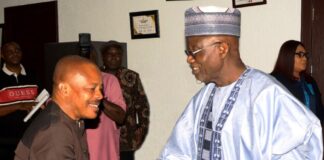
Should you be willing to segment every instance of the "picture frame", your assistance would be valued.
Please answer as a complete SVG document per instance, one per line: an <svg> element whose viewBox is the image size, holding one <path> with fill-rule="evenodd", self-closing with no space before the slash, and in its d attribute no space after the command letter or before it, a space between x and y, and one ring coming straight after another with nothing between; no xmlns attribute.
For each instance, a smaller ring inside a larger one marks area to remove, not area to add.
<svg viewBox="0 0 324 160"><path fill-rule="evenodd" d="M233 8L245 7L250 6L261 5L266 4L266 0L232 0L233 4Z"/></svg>
<svg viewBox="0 0 324 160"><path fill-rule="evenodd" d="M133 39L150 38L156 38L160 37L159 26L159 19L158 10L152 10L148 11L132 12L129 13L130 19L131 38Z"/></svg>

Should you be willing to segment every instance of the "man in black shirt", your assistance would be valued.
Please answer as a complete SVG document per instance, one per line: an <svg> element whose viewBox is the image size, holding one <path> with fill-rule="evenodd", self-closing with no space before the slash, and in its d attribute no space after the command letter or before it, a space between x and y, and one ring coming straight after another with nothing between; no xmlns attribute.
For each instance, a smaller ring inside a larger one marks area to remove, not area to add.
<svg viewBox="0 0 324 160"><path fill-rule="evenodd" d="M1 128L0 137L0 159L8 160L12 160L14 156L14 151L21 137L29 123L24 123L23 118L25 117L35 104L33 101L36 96L37 96L38 84L36 76L34 75L21 64L22 54L21 48L16 42L10 42L3 45L1 49L1 57L4 63L0 71L0 130ZM8 92L13 93L13 92L17 93L15 97L9 96ZM28 96L26 97L27 92Z"/></svg>
<svg viewBox="0 0 324 160"><path fill-rule="evenodd" d="M102 98L102 82L101 73L97 66L90 60L76 55L63 57L57 64L53 76L53 89L51 101L49 103L42 112L38 115L27 129L16 150L15 160L35 159L44 160L60 160L64 159L85 160L89 159L88 147L87 145L83 119L95 119L99 110L98 106Z"/></svg>

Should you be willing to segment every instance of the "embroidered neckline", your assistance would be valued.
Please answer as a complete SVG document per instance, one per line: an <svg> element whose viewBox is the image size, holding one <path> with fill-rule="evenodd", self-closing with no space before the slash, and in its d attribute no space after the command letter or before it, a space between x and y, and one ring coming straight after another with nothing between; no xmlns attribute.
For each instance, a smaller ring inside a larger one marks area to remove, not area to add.
<svg viewBox="0 0 324 160"><path fill-rule="evenodd" d="M198 144L198 150L197 159L222 159L222 155L221 134L223 127L232 109L238 95L241 86L243 82L251 70L250 68L247 68L241 75L235 84L231 91L229 96L226 101L225 105L218 120L216 124L216 128L215 132L212 128L212 120L211 116L213 104L213 98L215 94L216 90L216 86L215 86L210 94L209 98L200 120ZM205 146L208 149L207 152L204 149ZM205 143L209 143L207 145L203 144Z"/></svg>

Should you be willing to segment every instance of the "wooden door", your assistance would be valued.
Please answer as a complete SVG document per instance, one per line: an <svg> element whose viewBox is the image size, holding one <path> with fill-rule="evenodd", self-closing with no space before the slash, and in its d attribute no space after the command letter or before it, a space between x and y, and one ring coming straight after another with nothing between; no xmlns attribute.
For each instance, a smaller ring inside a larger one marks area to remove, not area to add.
<svg viewBox="0 0 324 160"><path fill-rule="evenodd" d="M311 55L309 63L309 70L312 75L316 80L322 94L322 102L324 102L324 9L323 11L324 1L322 0L302 0L302 11L301 41L305 44L306 48L310 51Z"/></svg>
<svg viewBox="0 0 324 160"><path fill-rule="evenodd" d="M34 4L24 5L20 6L8 7L4 9L4 13L5 19L3 37L3 42L13 41L17 42L21 46L23 54L22 64L27 68L33 70L37 74L40 80L44 87L45 81L45 75L44 50L44 44L51 42L58 42L58 30L57 7L57 1L52 2L38 3Z"/></svg>

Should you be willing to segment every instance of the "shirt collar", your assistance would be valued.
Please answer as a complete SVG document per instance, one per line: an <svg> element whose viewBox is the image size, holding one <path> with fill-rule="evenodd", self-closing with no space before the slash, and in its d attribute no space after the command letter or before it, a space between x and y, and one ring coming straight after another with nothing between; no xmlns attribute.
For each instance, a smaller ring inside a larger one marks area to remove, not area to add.
<svg viewBox="0 0 324 160"><path fill-rule="evenodd" d="M19 76L17 74L11 71L6 67L6 63L4 63L2 70L8 75L14 75L15 77ZM22 64L20 64L21 70L20 74L22 75L26 75L26 73L25 69Z"/></svg>

